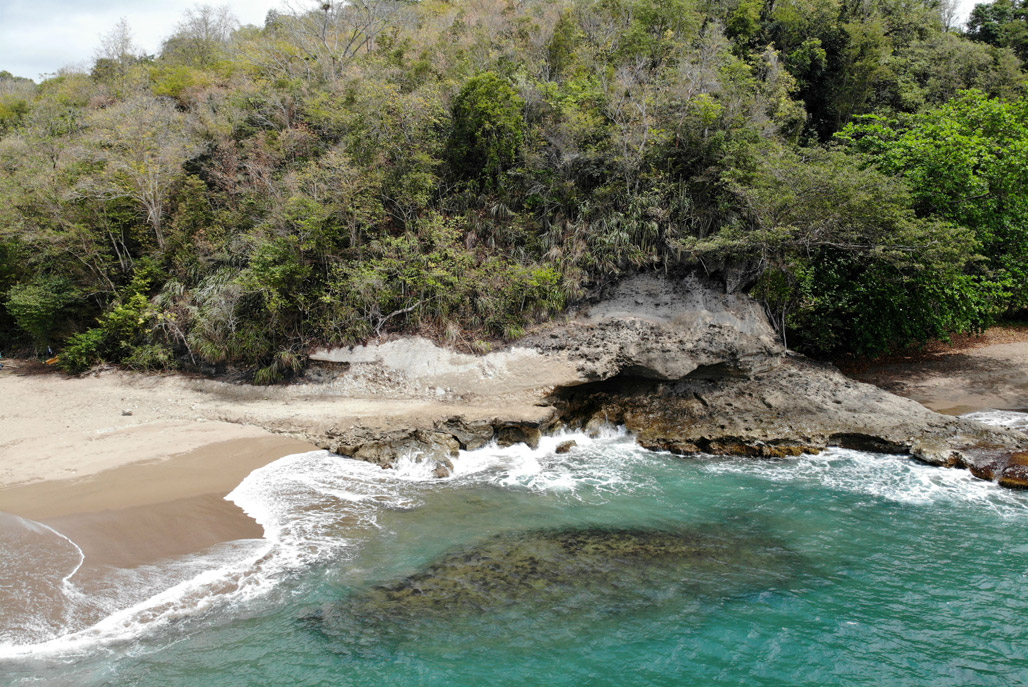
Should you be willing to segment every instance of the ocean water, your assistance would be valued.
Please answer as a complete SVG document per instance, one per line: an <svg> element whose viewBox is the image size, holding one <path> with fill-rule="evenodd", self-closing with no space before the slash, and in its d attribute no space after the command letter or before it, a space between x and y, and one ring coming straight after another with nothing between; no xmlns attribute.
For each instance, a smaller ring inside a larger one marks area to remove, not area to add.
<svg viewBox="0 0 1028 687"><path fill-rule="evenodd" d="M613 430L597 439L578 434L546 438L539 449L490 447L458 457L454 477L435 481L414 458L389 471L320 451L286 457L252 473L229 497L265 527L265 538L224 545L199 555L121 573L103 589L82 588L75 577L82 558L74 542L38 523L0 517L0 685L133 685L218 687L232 685L757 685L1028 686L1028 495L974 479L967 471L932 468L901 457L842 450L790 459L682 458L640 449L630 437ZM41 573L31 584L5 573L5 562L35 556ZM1004 413L980 418L1004 424L1026 423L1028 415ZM562 456L554 448L570 438L578 445Z"/></svg>

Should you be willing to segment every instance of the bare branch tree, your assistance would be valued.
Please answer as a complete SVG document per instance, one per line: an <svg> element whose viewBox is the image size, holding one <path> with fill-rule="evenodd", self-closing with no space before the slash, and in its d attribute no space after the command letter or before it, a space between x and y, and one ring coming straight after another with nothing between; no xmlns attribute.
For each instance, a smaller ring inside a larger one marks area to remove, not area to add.
<svg viewBox="0 0 1028 687"><path fill-rule="evenodd" d="M941 20L946 31L952 31L958 28L959 24L959 0L939 0L939 10Z"/></svg>
<svg viewBox="0 0 1028 687"><path fill-rule="evenodd" d="M316 78L331 82L340 75L346 63L359 52L373 49L376 38L389 26L399 19L405 8L404 3L394 0L352 0L341 2L337 0L320 2L306 9L285 4L292 12L292 17L278 17L276 25L297 51L292 61L303 61L307 78Z"/></svg>
<svg viewBox="0 0 1028 687"><path fill-rule="evenodd" d="M138 48L134 41L133 33L126 19L122 17L109 32L100 36L100 44L95 54L96 59L105 59L121 63L136 57L138 53Z"/></svg>
<svg viewBox="0 0 1028 687"><path fill-rule="evenodd" d="M223 48L229 41L233 33L239 26L239 21L231 11L228 5L213 6L208 4L201 4L187 10L183 19L176 27L176 32L164 42L164 55L172 55L201 66L207 66L215 62Z"/></svg>
<svg viewBox="0 0 1028 687"><path fill-rule="evenodd" d="M182 165L197 152L198 146L192 139L184 117L169 102L148 96L137 96L118 105L95 113L92 120L94 144L90 151L103 165L103 172L78 186L77 192L85 196L110 198L127 197L137 202L146 214L146 219L160 248L165 246L164 226L168 200L172 187L182 174Z"/></svg>

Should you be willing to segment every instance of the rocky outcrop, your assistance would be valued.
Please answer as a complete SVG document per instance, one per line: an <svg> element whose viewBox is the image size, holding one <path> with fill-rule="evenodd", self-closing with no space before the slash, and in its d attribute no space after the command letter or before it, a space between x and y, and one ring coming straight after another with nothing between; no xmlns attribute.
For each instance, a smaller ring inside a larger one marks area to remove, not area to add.
<svg viewBox="0 0 1028 687"><path fill-rule="evenodd" d="M458 449L477 449L494 440L500 447L520 442L537 447L541 434L560 424L593 428L601 424L624 424L644 447L686 455L706 453L782 457L839 446L879 452L903 453L930 464L967 468L980 477L1013 487L1028 487L1028 434L934 413L915 402L846 378L834 368L786 353L756 302L743 295L726 293L717 283L693 274L675 277L640 275L616 285L603 298L581 307L566 319L540 328L511 348L482 356L452 352L417 338L317 353L319 360L345 364L348 383L382 384L411 398L436 399L460 411L441 417L420 416L407 430L383 429L363 420L343 431L308 432L303 437L331 450L388 466L403 454L434 462L436 474L447 475Z"/></svg>
<svg viewBox="0 0 1028 687"><path fill-rule="evenodd" d="M1012 487L1028 487L1028 435L932 412L915 402L844 377L837 369L785 353L759 307L748 297L722 293L717 286L694 275L678 280L644 275L618 285L609 298L585 310L558 336L536 336L538 348L566 353L586 382L561 386L550 398L563 422L575 427L595 428L603 424L624 424L644 447L683 455L716 454L782 457L838 446L877 452L902 453L934 465L968 468L974 475Z"/></svg>
<svg viewBox="0 0 1028 687"><path fill-rule="evenodd" d="M819 452L830 445L875 452L908 454L926 463L951 467L968 467L974 474L1013 486L1022 473L1018 451L1028 443L1024 434L959 418L939 415L910 400L898 397L872 386L849 380L833 368L801 359L790 359L775 368L752 376L690 376L670 383L623 376L595 384L563 389L553 397L563 419L571 425L589 428L608 423L624 424L644 447L683 455L714 454L778 457Z"/></svg>
<svg viewBox="0 0 1028 687"><path fill-rule="evenodd" d="M453 468L452 459L457 457L459 450L476 450L495 440L500 447L524 442L534 448L538 446L544 428L552 426L552 412L546 423L523 420L469 420L462 416L455 416L434 422L430 428L409 428L385 431L352 425L346 432L327 431L323 434L304 434L305 439L335 453L373 463L386 468L394 467L399 459L406 457L418 463L429 462L436 477L449 477Z"/></svg>
<svg viewBox="0 0 1028 687"><path fill-rule="evenodd" d="M749 376L777 366L785 353L757 303L741 294L726 294L712 282L691 274L678 279L641 275L618 284L602 301L581 308L569 321L548 328L520 342L544 353L565 355L575 364L578 380L566 380L557 384L600 381L621 375L660 380L676 380L710 371L718 375Z"/></svg>

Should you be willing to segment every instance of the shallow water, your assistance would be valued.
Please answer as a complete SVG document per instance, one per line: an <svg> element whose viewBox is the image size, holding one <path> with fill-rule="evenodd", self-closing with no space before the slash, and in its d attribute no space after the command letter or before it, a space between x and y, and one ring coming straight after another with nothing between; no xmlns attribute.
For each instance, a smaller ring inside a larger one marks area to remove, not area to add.
<svg viewBox="0 0 1028 687"><path fill-rule="evenodd" d="M168 564L167 590L131 596L128 608L104 608L99 620L74 611L92 603L71 572L78 561L69 541L46 549L61 554L45 593L65 596L65 611L44 622L0 619L0 683L63 685L832 685L1028 685L1028 542L1028 497L975 479L967 472L922 466L905 458L842 450L778 461L722 458L684 459L643 450L614 431L600 440L574 434L578 446L565 456L553 451L565 437L547 438L539 450L489 448L459 457L453 479L432 481L426 467L409 460L396 472L320 452L287 457L251 474L229 497L264 525L266 538ZM137 573L131 589L158 588L152 574ZM1028 421L1028 415L988 416L1006 424ZM626 545L605 546L603 533L615 533Z"/></svg>

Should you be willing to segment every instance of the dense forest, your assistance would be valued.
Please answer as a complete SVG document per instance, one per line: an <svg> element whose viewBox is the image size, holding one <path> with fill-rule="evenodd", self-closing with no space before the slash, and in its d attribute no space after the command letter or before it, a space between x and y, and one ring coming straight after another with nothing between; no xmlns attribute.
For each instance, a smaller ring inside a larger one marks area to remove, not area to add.
<svg viewBox="0 0 1028 687"><path fill-rule="evenodd" d="M69 69L37 83L0 72L0 347L42 354L55 351L66 370L82 370L102 361L149 369L246 370L261 384L298 372L314 345L354 343L389 332L418 332L467 349L484 350L631 272L698 268L758 297L790 346L816 355L877 354L912 343L972 330L1028 309L1028 101L1024 60L1028 57L1028 5L1012 0L976 6L965 29L953 27L953 6L931 0L353 0L269 14L263 26L240 26L226 9L200 5L186 14L155 56L139 52L124 21L103 37L89 73Z"/></svg>

